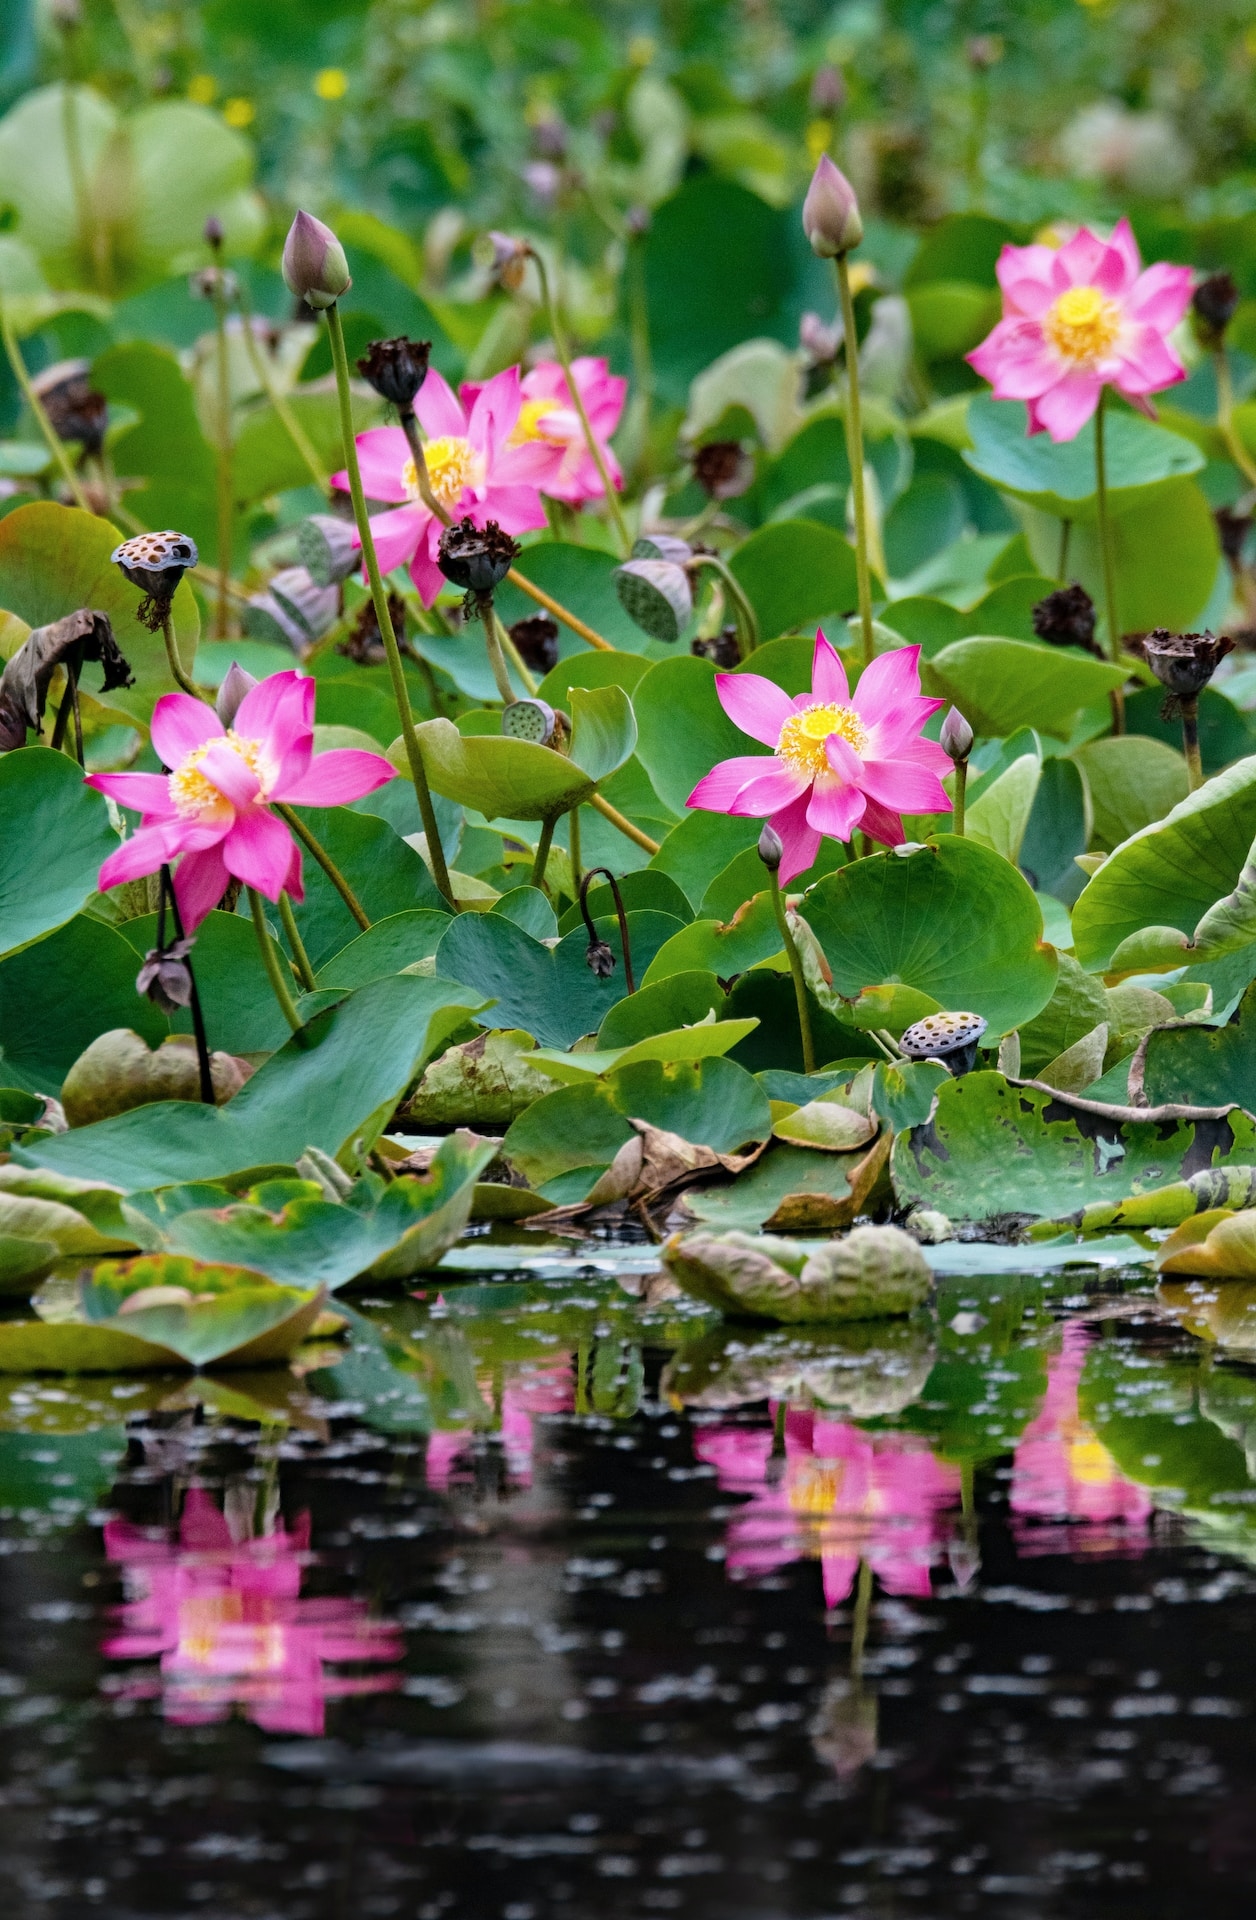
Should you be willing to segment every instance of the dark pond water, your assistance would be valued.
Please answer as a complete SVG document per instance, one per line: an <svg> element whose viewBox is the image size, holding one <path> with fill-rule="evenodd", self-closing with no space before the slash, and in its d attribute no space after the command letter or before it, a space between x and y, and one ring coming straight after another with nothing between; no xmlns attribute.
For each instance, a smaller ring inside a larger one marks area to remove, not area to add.
<svg viewBox="0 0 1256 1920"><path fill-rule="evenodd" d="M803 1338L730 1330L670 1299L633 1298L654 1266L648 1247L537 1248L470 1243L435 1287L363 1302L354 1351L304 1377L7 1383L0 1395L0 1904L5 1920L399 1917L409 1920L780 1919L1247 1915L1256 1881L1256 1374L1158 1312L1138 1271L944 1279L936 1316L918 1327Z"/></svg>

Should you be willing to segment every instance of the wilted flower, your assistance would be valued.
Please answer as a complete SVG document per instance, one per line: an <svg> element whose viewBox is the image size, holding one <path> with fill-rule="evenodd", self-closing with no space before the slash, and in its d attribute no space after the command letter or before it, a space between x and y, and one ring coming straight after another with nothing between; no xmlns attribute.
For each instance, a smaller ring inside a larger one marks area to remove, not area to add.
<svg viewBox="0 0 1256 1920"><path fill-rule="evenodd" d="M54 430L61 440L80 443L85 456L98 456L103 446L107 424L108 405L106 396L93 387L89 376L90 364L85 358L56 362L34 377L32 385Z"/></svg>
<svg viewBox="0 0 1256 1920"><path fill-rule="evenodd" d="M863 236L863 227L855 192L850 183L827 155L822 155L817 165L804 202L802 220L804 232L813 251L821 257L840 257L859 244Z"/></svg>
<svg viewBox="0 0 1256 1920"><path fill-rule="evenodd" d="M381 755L352 748L313 753L314 680L293 670L270 675L243 696L232 728L224 730L212 708L184 693L165 694L155 705L151 726L152 746L171 773L116 772L88 775L88 784L141 815L141 827L103 863L98 882L102 890L145 876L182 854L174 881L183 929L190 934L221 898L232 875L275 902L285 890L295 901L303 898L301 851L282 821L269 809L272 802L325 807L349 803L394 778L395 769Z"/></svg>
<svg viewBox="0 0 1256 1920"><path fill-rule="evenodd" d="M1033 606L1031 617L1035 635L1053 645L1078 647L1103 659L1103 652L1095 638L1096 614L1094 602L1086 590L1077 582L1048 594Z"/></svg>
<svg viewBox="0 0 1256 1920"><path fill-rule="evenodd" d="M215 710L224 728L230 730L243 699L258 683L258 679L233 660L219 688L215 704Z"/></svg>
<svg viewBox="0 0 1256 1920"><path fill-rule="evenodd" d="M193 991L193 978L187 959L195 943L193 938L176 939L163 947L148 950L135 984L137 993L147 998L170 1016L190 1004Z"/></svg>
<svg viewBox="0 0 1256 1920"><path fill-rule="evenodd" d="M380 396L403 412L409 411L427 376L431 350L431 341L415 342L404 335L370 343L365 356L357 360L357 370Z"/></svg>
<svg viewBox="0 0 1256 1920"><path fill-rule="evenodd" d="M939 742L944 752L955 762L965 761L971 752L974 739L973 730L963 715L952 705L945 717L940 731Z"/></svg>
<svg viewBox="0 0 1256 1920"><path fill-rule="evenodd" d="M747 491L754 479L754 462L740 442L731 440L708 442L696 450L692 459L693 475L698 484L712 500L723 500L739 497Z"/></svg>
<svg viewBox="0 0 1256 1920"><path fill-rule="evenodd" d="M480 529L469 516L442 532L438 549L438 563L444 576L454 584L476 595L490 594L505 579L520 551L518 544L491 519Z"/></svg>
<svg viewBox="0 0 1256 1920"><path fill-rule="evenodd" d="M189 536L170 529L160 532L139 534L121 543L109 556L129 582L143 590L145 597L136 616L153 630L160 626L167 615L176 590L185 572L199 563L198 545Z"/></svg>
<svg viewBox="0 0 1256 1920"><path fill-rule="evenodd" d="M511 640L526 665L534 671L543 674L548 673L557 663L559 656L557 623L548 614L541 612L517 620L508 629Z"/></svg>
<svg viewBox="0 0 1256 1920"><path fill-rule="evenodd" d="M715 677L720 705L739 728L773 749L772 754L739 757L718 764L692 791L687 806L742 816L770 818L783 843L782 883L812 865L823 835L848 841L857 827L886 846L904 842L901 813L949 812L952 806L940 778L951 771L951 761L939 745L920 736L925 721L945 703L920 696L918 645L880 654L864 671L852 697L841 660L821 631L816 634L811 691L791 699L778 685L761 676L742 672Z"/></svg>
<svg viewBox="0 0 1256 1920"><path fill-rule="evenodd" d="M607 942L599 938L593 938L588 944L586 951L586 964L598 979L609 978L614 971L616 963L614 953Z"/></svg>
<svg viewBox="0 0 1256 1920"><path fill-rule="evenodd" d="M1196 697L1212 678L1221 660L1234 649L1234 640L1228 635L1214 635L1210 632L1174 635L1163 629L1156 629L1144 638L1141 650L1148 665L1162 685L1179 698Z"/></svg>
<svg viewBox="0 0 1256 1920"><path fill-rule="evenodd" d="M352 284L343 248L332 230L312 215L298 210L289 231L282 254L282 274L289 291L315 310L326 309L344 294Z"/></svg>
<svg viewBox="0 0 1256 1920"><path fill-rule="evenodd" d="M966 359L991 384L996 398L1026 401L1030 435L1045 429L1055 442L1072 440L1095 412L1103 386L1110 385L1148 415L1152 412L1147 396L1186 378L1185 369L1168 340L1191 300L1191 269L1159 263L1143 271L1136 241L1127 220L1121 219L1107 243L1083 226L1058 250L1040 243L1024 247L1004 246L996 268L1004 299L1004 316L985 341Z"/></svg>
<svg viewBox="0 0 1256 1920"><path fill-rule="evenodd" d="M1197 337L1206 349L1215 350L1222 346L1225 334L1240 301L1240 291L1233 277L1227 272L1218 272L1207 276L1196 285L1191 300L1191 309Z"/></svg>
<svg viewBox="0 0 1256 1920"><path fill-rule="evenodd" d="M499 231L490 231L487 237L491 252L489 262L495 281L507 291L517 292L522 286L526 270L529 249L526 242Z"/></svg>

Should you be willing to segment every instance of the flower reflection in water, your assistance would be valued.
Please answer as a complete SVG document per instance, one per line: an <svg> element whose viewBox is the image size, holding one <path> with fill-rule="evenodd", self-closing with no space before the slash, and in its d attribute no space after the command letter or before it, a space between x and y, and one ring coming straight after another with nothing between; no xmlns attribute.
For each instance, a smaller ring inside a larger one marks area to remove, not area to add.
<svg viewBox="0 0 1256 1920"><path fill-rule="evenodd" d="M751 1495L750 1504L729 1524L727 1565L734 1576L768 1573L800 1557L820 1558L826 1604L834 1608L850 1596L860 1559L865 1560L889 1594L925 1597L931 1592L931 1570L944 1551L944 1513L960 1500L961 1470L935 1459L925 1442L897 1432L869 1435L854 1425L802 1410L782 1410L776 1414L784 1452L769 1430L717 1425L696 1436L697 1457L716 1469L722 1489Z"/></svg>
<svg viewBox="0 0 1256 1920"><path fill-rule="evenodd" d="M1090 1552L1142 1552L1152 1503L1146 1491L1126 1478L1079 1410L1078 1389L1091 1338L1079 1324L1064 1327L1062 1352L1048 1361L1048 1388L1042 1408L1024 1433L1015 1451L1010 1502L1018 1551L1027 1556L1071 1550Z"/></svg>
<svg viewBox="0 0 1256 1920"><path fill-rule="evenodd" d="M500 1430L493 1436L500 1441L507 1487L524 1489L532 1486L534 1439L534 1421L537 1416L569 1413L574 1407L574 1387L569 1356L537 1369L525 1367L495 1394L491 1379L478 1382L487 1402L500 1403ZM445 1491L456 1478L471 1470L477 1428L470 1425L455 1430L433 1431L429 1436L426 1459L426 1475L429 1486Z"/></svg>
<svg viewBox="0 0 1256 1920"><path fill-rule="evenodd" d="M328 1698L392 1690L399 1681L395 1672L348 1675L328 1673L329 1664L399 1661L404 1648L398 1627L369 1618L366 1602L349 1598L300 1597L302 1575L310 1560L308 1513L290 1530L272 1518L257 1536L229 1497L227 1518L206 1490L193 1487L185 1497L177 1541L117 1518L104 1529L107 1558L122 1565L128 1598L117 1612L119 1629L104 1642L104 1655L113 1659L160 1661L160 1675L127 1677L120 1690L133 1698L161 1697L167 1718L184 1725L225 1719L235 1705L266 1731L322 1735Z"/></svg>

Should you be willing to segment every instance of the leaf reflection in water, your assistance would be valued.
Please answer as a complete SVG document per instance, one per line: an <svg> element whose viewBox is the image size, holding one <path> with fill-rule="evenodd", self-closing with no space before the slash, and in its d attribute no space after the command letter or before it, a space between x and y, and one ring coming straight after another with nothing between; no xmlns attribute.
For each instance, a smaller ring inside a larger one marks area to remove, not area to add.
<svg viewBox="0 0 1256 1920"><path fill-rule="evenodd" d="M1079 1410L1078 1391L1091 1338L1080 1324L1069 1324L1064 1327L1062 1352L1048 1359L1048 1387L1041 1410L1026 1428L1014 1454L1010 1500L1016 1544L1021 1555L1034 1556L1065 1551L1142 1553L1153 1502L1146 1490L1129 1480Z"/></svg>

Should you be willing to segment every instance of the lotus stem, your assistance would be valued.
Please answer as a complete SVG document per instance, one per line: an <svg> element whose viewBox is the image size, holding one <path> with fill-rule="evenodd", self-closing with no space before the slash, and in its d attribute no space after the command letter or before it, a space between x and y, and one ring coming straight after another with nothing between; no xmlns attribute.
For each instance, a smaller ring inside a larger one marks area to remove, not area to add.
<svg viewBox="0 0 1256 1920"><path fill-rule="evenodd" d="M529 884L537 889L544 890L547 866L557 819L557 815L551 815L543 821Z"/></svg>
<svg viewBox="0 0 1256 1920"><path fill-rule="evenodd" d="M717 555L703 553L695 556L694 567L707 569L715 573L720 580L732 605L739 634L744 642L744 651L747 655L755 650L761 642L757 615L741 584L725 561Z"/></svg>
<svg viewBox="0 0 1256 1920"><path fill-rule="evenodd" d="M294 1035L301 1031L302 1024L267 926L261 897L255 888L247 887L247 892L255 931L263 963L274 994L285 1019Z"/></svg>
<svg viewBox="0 0 1256 1920"><path fill-rule="evenodd" d="M548 612L555 619L575 633L589 645L597 650L615 652L614 645L547 593L519 572L517 568L512 567L506 577L509 582Z"/></svg>
<svg viewBox="0 0 1256 1920"><path fill-rule="evenodd" d="M551 332L573 404L577 413L587 448L595 464L603 489L609 513L614 525L625 559L631 550L632 543L617 492L612 482L603 450L592 429L573 371L570 349L554 297L548 272L541 255L529 245L527 251L536 266Z"/></svg>
<svg viewBox="0 0 1256 1920"><path fill-rule="evenodd" d="M518 674L528 696L536 696L538 683L524 661L508 629L501 622L499 617L495 615L500 644L508 660Z"/></svg>
<svg viewBox="0 0 1256 1920"><path fill-rule="evenodd" d="M92 509L62 441L52 424L42 403L34 389L4 302L0 297L0 334L13 375L49 449L76 504L82 510L91 514Z"/></svg>
<svg viewBox="0 0 1256 1920"><path fill-rule="evenodd" d="M769 889L774 913L788 960L793 981L799 1024L804 1071L809 1074L816 1070L815 1051L806 986L801 959L793 934L790 928L776 868L768 867Z"/></svg>
<svg viewBox="0 0 1256 1920"><path fill-rule="evenodd" d="M581 882L581 860L579 806L571 808L568 816L569 826L569 854L573 883L578 896Z"/></svg>
<svg viewBox="0 0 1256 1920"><path fill-rule="evenodd" d="M311 992L316 991L316 981L308 955L297 926L291 901L286 891L280 894L278 905L281 921L293 958L295 969L304 991Z"/></svg>
<svg viewBox="0 0 1256 1920"><path fill-rule="evenodd" d="M852 1679L857 1681L862 1678L866 1640L870 1616L872 1593L872 1572L869 1562L861 1558L857 1580L855 1604L853 1612L850 1669Z"/></svg>
<svg viewBox="0 0 1256 1920"><path fill-rule="evenodd" d="M1202 786L1204 779L1199 741L1198 718L1198 695L1182 695L1179 700L1184 754L1187 763L1189 790L1193 792Z"/></svg>
<svg viewBox="0 0 1256 1920"><path fill-rule="evenodd" d="M660 843L652 839L617 809L604 799L601 794L594 792L586 802L598 811L627 838L652 857L660 852Z"/></svg>
<svg viewBox="0 0 1256 1920"><path fill-rule="evenodd" d="M865 483L857 334L847 256L844 252L835 256L835 265L843 323L847 382L846 429L854 511L858 605L862 634L864 667L870 666L875 656L868 547L868 522Z"/></svg>
<svg viewBox="0 0 1256 1920"><path fill-rule="evenodd" d="M287 398L274 385L263 353L259 350L253 329L253 314L247 297L241 285L237 298L245 335L246 348L255 373L269 402L287 433L295 449L309 470L313 484L325 495L329 490L330 481L309 438L292 409Z"/></svg>
<svg viewBox="0 0 1256 1920"><path fill-rule="evenodd" d="M1227 353L1223 344L1214 352L1214 363L1217 391L1217 425L1231 459L1247 481L1249 487L1256 486L1256 465L1238 433L1234 418L1234 397L1232 377Z"/></svg>
<svg viewBox="0 0 1256 1920"><path fill-rule="evenodd" d="M348 909L363 931L368 930L372 924L346 878L306 824L291 806L280 802L271 802L272 806L320 866L340 895Z"/></svg>
<svg viewBox="0 0 1256 1920"><path fill-rule="evenodd" d="M516 695L511 684L501 642L499 624L495 613L491 592L477 596L477 607L483 625L489 662L500 698L505 706L515 702Z"/></svg>
<svg viewBox="0 0 1256 1920"><path fill-rule="evenodd" d="M162 631L169 668L176 685L183 691L207 704L213 704L185 671L179 657L168 603L163 612Z"/></svg>
<svg viewBox="0 0 1256 1920"><path fill-rule="evenodd" d="M214 626L215 637L220 640L227 638L230 622L230 611L227 583L231 570L234 507L232 474L233 446L232 404L228 342L226 328L227 310L220 271L214 282L215 343L218 410L216 478L218 536L218 582Z"/></svg>
<svg viewBox="0 0 1256 1920"><path fill-rule="evenodd" d="M1064 517L1060 524L1060 536L1057 566L1057 578L1061 586L1067 585L1067 564L1072 526L1072 520Z"/></svg>
<svg viewBox="0 0 1256 1920"><path fill-rule="evenodd" d="M216 1100L212 1078L212 1065L195 974L190 953L184 956L190 987L190 1010L198 1059L200 1097L203 1104L216 1105ZM156 945L159 949L165 946L165 916L168 901L174 923L176 938L182 942L185 937L169 864L163 864L160 870L160 883Z"/></svg>
<svg viewBox="0 0 1256 1920"><path fill-rule="evenodd" d="M578 899L591 947L598 943L597 931L589 909L587 897L591 883L599 875L605 878L613 896L620 935L627 991L629 995L635 994L636 988L632 964L626 913L618 880L609 868L595 867L587 870L578 886Z"/></svg>
<svg viewBox="0 0 1256 1920"><path fill-rule="evenodd" d="M1111 660L1115 663L1119 661L1121 632L1117 608L1115 573L1107 484L1105 437L1106 406L1108 390L1105 384L1101 389L1095 416L1095 457L1097 506L1108 632L1108 649ZM1114 732L1121 735L1125 730L1124 699L1120 688L1112 691L1111 700Z"/></svg>
<svg viewBox="0 0 1256 1920"><path fill-rule="evenodd" d="M426 837L434 880L453 913L459 912L451 883L399 651L380 570L364 496L353 425L349 370L339 307L334 301L326 310L338 392L342 433L352 501L381 639L384 646L417 801Z"/></svg>
<svg viewBox="0 0 1256 1920"><path fill-rule="evenodd" d="M955 762L955 788L953 798L952 833L960 838L965 836L966 787L968 767L967 758Z"/></svg>

